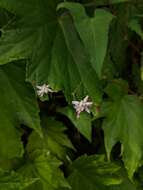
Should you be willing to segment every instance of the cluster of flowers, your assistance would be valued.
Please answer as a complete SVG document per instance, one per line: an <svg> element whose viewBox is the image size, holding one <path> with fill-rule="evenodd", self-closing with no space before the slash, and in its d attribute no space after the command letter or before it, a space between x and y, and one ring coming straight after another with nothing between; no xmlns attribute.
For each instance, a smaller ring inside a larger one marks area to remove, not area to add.
<svg viewBox="0 0 143 190"><path fill-rule="evenodd" d="M90 96L86 96L83 100L79 101L72 101L73 106L76 111L77 117L78 118L80 117L80 113L84 111L87 111L85 112L90 113L90 107L92 106L93 102L88 101L89 97ZM50 85L42 84L44 85L38 86L37 87L37 93L39 97L42 97L46 94L55 92L50 88Z"/></svg>

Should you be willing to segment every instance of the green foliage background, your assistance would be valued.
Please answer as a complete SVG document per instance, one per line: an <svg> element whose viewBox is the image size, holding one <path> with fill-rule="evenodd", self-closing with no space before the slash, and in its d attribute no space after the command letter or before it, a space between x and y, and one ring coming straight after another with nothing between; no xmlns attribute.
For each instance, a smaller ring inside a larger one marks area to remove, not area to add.
<svg viewBox="0 0 143 190"><path fill-rule="evenodd" d="M106 190L143 190L143 49L143 0L33 0L0 0L0 190ZM78 118L72 104L72 100L81 101L88 95L92 104L91 113L82 112ZM54 92L46 94L42 97L38 97L37 87L44 84L50 85Z"/></svg>

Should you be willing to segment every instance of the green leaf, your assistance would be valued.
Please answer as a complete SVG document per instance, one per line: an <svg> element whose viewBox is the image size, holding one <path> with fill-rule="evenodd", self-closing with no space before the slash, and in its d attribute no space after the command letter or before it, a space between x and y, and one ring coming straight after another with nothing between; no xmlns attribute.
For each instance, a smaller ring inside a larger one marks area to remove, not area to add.
<svg viewBox="0 0 143 190"><path fill-rule="evenodd" d="M25 82L25 67L22 67L21 63L15 64L11 63L0 67L0 102L0 157L3 158L11 158L21 156L23 152L23 149L21 141L21 134L19 129L18 131L18 126L20 126L20 124L23 124L34 129L36 129L34 130L40 134L41 134L39 115L38 114L39 110L37 105L34 91L31 87L30 85Z"/></svg>
<svg viewBox="0 0 143 190"><path fill-rule="evenodd" d="M63 31L66 43L69 50L75 62L80 75L83 83L86 90L86 94L83 95L87 95L87 94L91 97L92 101L100 103L102 98L101 84L96 73L93 68L88 58L88 56L77 34L74 27L72 22L69 16L67 15L60 20L60 24ZM79 98L84 98L82 97L81 97Z"/></svg>
<svg viewBox="0 0 143 190"><path fill-rule="evenodd" d="M58 160L51 157L50 156L46 158L42 155L35 159L35 166L37 170L38 175L41 176L41 180L43 185L43 190L52 189L57 189L59 187L70 187L64 178L64 177L62 173L59 168L59 166L62 164Z"/></svg>
<svg viewBox="0 0 143 190"><path fill-rule="evenodd" d="M17 173L13 171L11 172L5 171L0 169L0 189L5 190L22 190L26 188L37 181L37 179L35 178L30 178L24 177L20 174Z"/></svg>
<svg viewBox="0 0 143 190"><path fill-rule="evenodd" d="M2 37L0 41L0 64L4 64L8 62L10 62L14 60L26 58L30 56L32 56L34 60L35 55L36 56L40 56L43 52L46 56L44 57L48 58L49 56L44 52L45 48L47 48L51 45L52 41L52 36L50 32L52 28L54 27L56 28L57 23L55 23L56 19L55 11L56 4L61 0L56 0L55 2L49 1L49 3L46 3L46 7L43 3L41 3L37 0L28 0L24 1L24 0L20 1L16 0L10 0L2 1L4 0L0 1L0 7L1 7L9 11L14 14L14 15L8 23L2 29ZM42 42L43 44L46 40L49 44L47 42L38 54L37 49ZM48 6L51 11L46 11ZM49 39L49 33L50 33L51 39ZM51 19L53 23L49 22ZM42 59L40 63L44 61ZM46 21L46 26L45 24ZM56 30L54 33L55 34ZM46 36L45 34L46 31Z"/></svg>
<svg viewBox="0 0 143 190"><path fill-rule="evenodd" d="M66 134L64 133L67 129L66 128L62 123L57 121L52 118L43 118L43 124L44 128L43 132L45 137L45 139L47 146L52 153L56 155L60 158L64 159L67 153L67 149L73 149L74 151L74 148L70 140Z"/></svg>
<svg viewBox="0 0 143 190"><path fill-rule="evenodd" d="M141 157L142 159L143 137L142 139L143 133L143 127L142 129L143 123L143 105L141 101L135 96L130 95L126 95L123 97L113 102L106 102L103 107L104 113L106 117L103 123L103 127L105 136L105 145L108 157L109 158L110 158L110 154L113 147L119 141L122 145L122 155L125 166L131 179L133 175L136 170L140 165Z"/></svg>
<svg viewBox="0 0 143 190"><path fill-rule="evenodd" d="M55 190L59 188L70 188L70 187L65 178L62 172L59 168L59 167L62 163L54 157L49 154L42 153L44 154L34 156L34 157L31 161L24 165L23 166L19 171L19 172L28 177L29 176L39 178L38 189L37 189L35 185L36 190L45 190L49 189L51 190ZM34 189L32 185L30 189Z"/></svg>
<svg viewBox="0 0 143 190"><path fill-rule="evenodd" d="M141 38L143 41L143 31L141 25L137 19L133 19L129 22L128 27L133 31L137 33L135 34L138 34Z"/></svg>
<svg viewBox="0 0 143 190"><path fill-rule="evenodd" d="M49 84L55 91L62 90L64 91L66 98L70 101L73 99L72 95L83 96L88 94L92 97L94 101L101 101L101 97L100 86L98 78L94 70L90 64L90 60L79 39L73 26L72 19L68 15L66 16L61 15L57 17L56 8L57 4L61 1L57 0L51 0L43 2L36 0L21 0L20 2L17 0L0 0L0 6L13 13L16 15L14 22L10 22L9 27L4 28L0 42L0 64L6 63L10 61L25 58L30 58L30 59L27 65L27 80L31 82L34 86L41 85L45 83ZM65 35L65 32L69 33L70 31L72 40L71 40L69 45L68 41L70 36ZM68 23L64 23L66 19ZM71 45L73 48L71 51ZM73 51L74 48L77 51Z"/></svg>
<svg viewBox="0 0 143 190"><path fill-rule="evenodd" d="M63 125L62 123L57 121L52 118L48 118L44 117L42 120L43 132L43 138L40 138L37 133L33 132L30 137L29 140L27 148L27 150L29 153L33 151L35 149L44 149L50 152L54 155L58 157L60 159L65 160L66 158L68 148L69 149L73 149L74 151L74 148L72 144L65 133L66 129Z"/></svg>
<svg viewBox="0 0 143 190"><path fill-rule="evenodd" d="M108 41L108 38L109 26L111 22L114 17L112 14L104 10L100 9L96 9L94 16L95 17L88 17L86 13L84 8L81 4L64 2L64 3L59 4L58 9L63 8L69 9L70 12L73 17L76 28L80 36L80 37L84 44L85 48L87 52L90 56L90 59L92 66L95 70L99 76L101 76L101 72L104 60L106 53Z"/></svg>
<svg viewBox="0 0 143 190"><path fill-rule="evenodd" d="M113 163L105 162L104 160L104 156L90 156L84 155L73 162L72 169L72 171L69 177L68 176L68 180L73 190L77 190L81 189L85 190L89 189L90 190L103 190L107 189L107 186L118 184L120 184L122 180L119 178L118 173L119 167Z"/></svg>
<svg viewBox="0 0 143 190"><path fill-rule="evenodd" d="M65 115L71 120L74 125L79 131L82 135L90 141L91 141L92 127L92 119L90 115L86 113L81 113L79 118L76 117L76 113L75 110L71 109L73 108L68 107L66 108L60 109L59 112Z"/></svg>

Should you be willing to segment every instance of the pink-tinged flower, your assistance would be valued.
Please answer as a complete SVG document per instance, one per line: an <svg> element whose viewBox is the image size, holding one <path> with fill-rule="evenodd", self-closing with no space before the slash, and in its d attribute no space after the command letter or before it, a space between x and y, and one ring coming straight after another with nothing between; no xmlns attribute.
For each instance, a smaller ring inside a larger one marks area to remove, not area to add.
<svg viewBox="0 0 143 190"><path fill-rule="evenodd" d="M43 84L43 85L35 87L37 88L37 93L39 97L43 97L45 95L43 94L48 94L49 92L52 93L53 91L50 87L50 85Z"/></svg>
<svg viewBox="0 0 143 190"><path fill-rule="evenodd" d="M93 102L88 102L88 100L89 96L86 96L83 100L79 101L72 101L73 106L75 109L77 114L77 118L81 117L80 116L80 113L84 111L87 111L85 112L90 113L90 107L92 106Z"/></svg>

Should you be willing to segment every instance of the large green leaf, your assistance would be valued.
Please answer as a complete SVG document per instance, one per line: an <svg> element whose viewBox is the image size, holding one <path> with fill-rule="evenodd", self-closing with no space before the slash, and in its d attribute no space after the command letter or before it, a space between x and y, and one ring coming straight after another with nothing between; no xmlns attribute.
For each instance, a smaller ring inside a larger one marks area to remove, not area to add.
<svg viewBox="0 0 143 190"><path fill-rule="evenodd" d="M25 58L31 58L27 66L27 79L35 85L39 85L45 83L49 83L54 90L63 90L67 98L71 101L71 95L76 94L78 90L82 96L87 95L80 92L86 91L86 93L92 96L93 100L97 101L101 101L101 94L99 88L99 81L94 70L91 65L89 57L86 52L83 46L76 33L76 31L73 26L72 19L67 15L57 16L56 10L56 6L60 0L53 1L53 0L40 1L38 0L21 0L20 2L17 0L0 0L0 6L7 10L12 12L16 15L15 22L10 23L7 27L4 28L0 42L0 64L6 63L10 61ZM71 34L71 39L69 44L67 35L65 33ZM65 20L68 20L68 23L65 23ZM71 50L71 46L73 47Z"/></svg>
<svg viewBox="0 0 143 190"><path fill-rule="evenodd" d="M48 190L46 189L55 190L63 187L68 188L70 187L65 178L62 172L59 168L59 167L61 164L61 162L54 157L49 154L44 154L46 153L39 154L38 152L38 155L35 154L32 159L32 160L28 162L20 168L19 172L28 177L35 177L39 179L39 182L34 185L33 185L27 190L34 190L36 187L36 190Z"/></svg>
<svg viewBox="0 0 143 190"><path fill-rule="evenodd" d="M34 90L32 89L30 85L25 82L25 66L20 65L23 63L15 64L11 63L0 67L0 102L0 157L3 158L11 158L17 156L21 156L23 151L21 140L21 134L18 128L20 124L24 124L36 130L39 134L41 133L40 128L40 122L38 113L39 111L36 101Z"/></svg>
<svg viewBox="0 0 143 190"><path fill-rule="evenodd" d="M114 145L119 141L122 145L122 151L121 153L130 178L131 178L138 167L142 158L143 142L143 137L142 139L143 133L143 105L137 97L132 95L126 95L121 98L113 102L106 102L103 107L104 113L106 117L103 123L103 127L105 136L105 145L108 157L109 159L110 157L110 153Z"/></svg>
<svg viewBox="0 0 143 190"><path fill-rule="evenodd" d="M59 4L58 9L61 8L65 8L69 9L71 14L72 14L76 28L85 46L87 52L90 56L90 59L92 66L98 74L101 77L101 73L102 67L106 53L108 41L108 38L109 26L113 18L112 14L104 10L97 9L95 12L94 17L88 17L86 13L84 8L81 4L64 2L64 3Z"/></svg>
<svg viewBox="0 0 143 190"><path fill-rule="evenodd" d="M30 177L28 178L24 177L21 175L13 171L11 172L6 171L2 170L0 170L0 189L3 190L22 190L26 188L32 184L36 181L38 180L35 178L30 178Z"/></svg>
<svg viewBox="0 0 143 190"><path fill-rule="evenodd" d="M89 189L90 190L103 190L107 189L107 186L119 184L121 183L121 178L117 175L120 167L117 166L113 163L105 162L104 160L104 156L90 156L84 155L73 162L72 169L72 171L69 177L68 178L70 184L73 190L78 190L80 189L85 190Z"/></svg>
<svg viewBox="0 0 143 190"><path fill-rule="evenodd" d="M71 20L69 16L68 16L61 18L60 24L63 31L63 32L67 46L73 58L74 62L75 62L83 83L86 90L86 94L83 95L87 95L87 94L91 97L92 101L99 102L101 101L101 94L102 96L101 89L101 84L98 78L96 73L93 68L88 57L87 53L84 48L79 38L78 39L78 35L76 32ZM82 98L84 97L79 97Z"/></svg>

